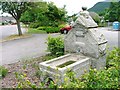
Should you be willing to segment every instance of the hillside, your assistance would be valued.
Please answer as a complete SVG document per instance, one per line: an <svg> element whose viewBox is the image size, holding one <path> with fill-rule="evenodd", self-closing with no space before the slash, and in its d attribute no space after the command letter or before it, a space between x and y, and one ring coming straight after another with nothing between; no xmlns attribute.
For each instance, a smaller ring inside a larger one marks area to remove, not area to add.
<svg viewBox="0 0 120 90"><path fill-rule="evenodd" d="M107 8L109 8L110 4L110 2L99 2L95 4L92 8L88 9L88 11L93 12L94 12L98 13L103 11Z"/></svg>

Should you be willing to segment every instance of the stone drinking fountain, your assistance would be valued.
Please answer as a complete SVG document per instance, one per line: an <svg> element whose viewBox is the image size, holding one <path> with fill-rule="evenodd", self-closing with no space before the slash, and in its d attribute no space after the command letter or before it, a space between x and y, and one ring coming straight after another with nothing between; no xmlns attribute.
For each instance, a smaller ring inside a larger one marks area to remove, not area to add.
<svg viewBox="0 0 120 90"><path fill-rule="evenodd" d="M54 81L59 84L63 82L64 82L65 75L68 70L69 69L75 73L76 75L76 77L78 77L86 72L89 72L89 69L92 68L96 68L97 70L102 69L105 67L106 63L106 49L107 41L104 37L104 35L99 33L97 28L98 26L91 17L88 12L84 9L83 9L84 11L79 13L81 14L79 16L76 20L72 26L72 31L71 29L65 37L64 41L65 51L66 55L55 58L51 60L40 63L39 66L42 73L41 77L39 78L43 81L47 78L49 78L53 80Z"/></svg>

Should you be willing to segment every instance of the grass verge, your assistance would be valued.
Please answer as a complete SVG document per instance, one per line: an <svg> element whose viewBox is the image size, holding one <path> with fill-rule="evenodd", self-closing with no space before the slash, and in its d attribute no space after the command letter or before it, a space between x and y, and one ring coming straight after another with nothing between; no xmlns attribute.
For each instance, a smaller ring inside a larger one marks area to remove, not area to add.
<svg viewBox="0 0 120 90"><path fill-rule="evenodd" d="M47 32L45 31L36 29L30 28L28 30L29 35L30 34L43 34Z"/></svg>
<svg viewBox="0 0 120 90"><path fill-rule="evenodd" d="M11 35L7 37L2 40L0 40L0 42L10 41L13 40L25 38L31 37L31 35L29 34L24 34L20 36L18 35Z"/></svg>

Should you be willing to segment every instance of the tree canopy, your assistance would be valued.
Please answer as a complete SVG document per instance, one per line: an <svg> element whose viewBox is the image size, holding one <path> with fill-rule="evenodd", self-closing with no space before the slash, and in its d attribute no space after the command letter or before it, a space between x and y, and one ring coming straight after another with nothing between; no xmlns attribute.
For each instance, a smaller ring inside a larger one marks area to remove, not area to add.
<svg viewBox="0 0 120 90"><path fill-rule="evenodd" d="M105 20L109 20L110 22L119 21L120 21L120 1L118 2L111 2L110 6L107 10L106 8L103 12L99 13L105 17Z"/></svg>
<svg viewBox="0 0 120 90"><path fill-rule="evenodd" d="M29 7L29 9L22 15L21 20L22 22L27 23L32 23L30 22L35 23L36 23L36 22L40 24L40 26L56 26L61 22L67 21L66 20L66 13L67 13L65 9L65 5L63 8L59 8L52 2L47 3L47 2L42 1L40 2L33 2L35 3L31 5L33 6Z"/></svg>
<svg viewBox="0 0 120 90"><path fill-rule="evenodd" d="M9 0L4 0L4 2L0 2L1 8L0 6L0 11L1 9L3 13L4 12L11 14L9 15L13 15L11 16L14 17L15 21L16 19L18 30L18 34L21 35L22 35L22 33L20 25L20 19L22 14L27 10L29 3L30 2L13 2Z"/></svg>

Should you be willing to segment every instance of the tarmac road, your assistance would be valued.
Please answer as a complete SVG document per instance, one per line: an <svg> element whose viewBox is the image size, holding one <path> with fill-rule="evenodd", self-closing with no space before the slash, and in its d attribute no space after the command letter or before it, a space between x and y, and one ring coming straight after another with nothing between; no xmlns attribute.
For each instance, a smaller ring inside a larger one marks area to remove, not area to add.
<svg viewBox="0 0 120 90"><path fill-rule="evenodd" d="M118 31L112 30L112 27L108 28L109 27L101 27L103 28L99 28L99 32L103 34L108 41L108 45L110 50L111 50L115 47L120 47L120 40L119 42L120 31Z"/></svg>
<svg viewBox="0 0 120 90"><path fill-rule="evenodd" d="M22 60L35 57L41 56L46 54L47 52L46 53L47 45L45 44L46 40L47 36L48 38L48 34L34 34L32 37L28 38L21 39L17 40L9 41L1 43L0 44L2 45L2 49L0 49L1 65L14 63L20 61L18 60ZM118 32L120 32L120 31L109 31L108 28L100 28L99 31L104 34L107 40L108 40L108 44L109 44L111 50L114 46L116 46L118 47ZM56 34L50 34L53 36L59 36L60 34L58 33ZM8 27L7 25L7 27L8 29L13 28L16 26L12 27L14 26L10 26ZM4 37L8 35L7 33L7 35L3 35Z"/></svg>
<svg viewBox="0 0 120 90"><path fill-rule="evenodd" d="M17 25L3 25L5 26L0 26L0 40L4 39L6 37L11 35L18 34ZM22 32L25 33L26 31L26 29L24 28L22 28Z"/></svg>

